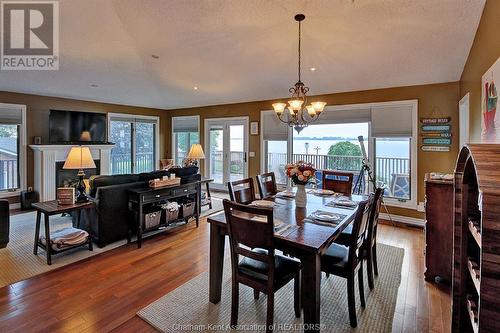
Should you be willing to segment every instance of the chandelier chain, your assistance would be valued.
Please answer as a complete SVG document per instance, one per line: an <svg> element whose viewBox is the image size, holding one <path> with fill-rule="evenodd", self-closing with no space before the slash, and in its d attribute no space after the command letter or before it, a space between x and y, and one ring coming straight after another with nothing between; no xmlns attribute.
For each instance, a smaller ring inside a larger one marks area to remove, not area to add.
<svg viewBox="0 0 500 333"><path fill-rule="evenodd" d="M301 21L299 21L299 34L298 51L298 73L299 83L301 80Z"/></svg>

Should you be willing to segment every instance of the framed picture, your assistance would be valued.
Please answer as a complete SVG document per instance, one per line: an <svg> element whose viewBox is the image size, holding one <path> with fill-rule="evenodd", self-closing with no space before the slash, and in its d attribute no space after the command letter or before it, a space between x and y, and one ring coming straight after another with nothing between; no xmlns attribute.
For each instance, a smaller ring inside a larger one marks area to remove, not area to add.
<svg viewBox="0 0 500 333"><path fill-rule="evenodd" d="M490 143L496 143L500 142L500 115L497 109L499 104L498 93L496 85L500 80L500 58L498 58L494 64L486 71L482 77L482 85L481 89L482 93L481 114L481 142Z"/></svg>
<svg viewBox="0 0 500 333"><path fill-rule="evenodd" d="M60 187L62 188L57 188L57 201L59 205L71 205L75 203L75 188L71 187Z"/></svg>
<svg viewBox="0 0 500 333"><path fill-rule="evenodd" d="M250 134L253 135L258 135L259 133L259 131L258 127L259 123L257 122L251 122L250 125Z"/></svg>
<svg viewBox="0 0 500 333"><path fill-rule="evenodd" d="M42 142L42 137L40 136L35 136L33 139L33 143L36 145L40 145Z"/></svg>

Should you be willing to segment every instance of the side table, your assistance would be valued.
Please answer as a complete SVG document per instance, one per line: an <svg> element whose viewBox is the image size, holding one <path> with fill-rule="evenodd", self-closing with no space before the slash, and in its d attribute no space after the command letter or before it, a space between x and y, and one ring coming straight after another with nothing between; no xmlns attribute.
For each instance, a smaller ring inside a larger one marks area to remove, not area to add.
<svg viewBox="0 0 500 333"><path fill-rule="evenodd" d="M51 255L69 250L81 246L88 245L89 251L93 250L91 233L89 232L88 242L68 247L60 251L54 251L51 246L49 216L71 212L77 212L77 226L80 226L80 222L81 210L92 208L94 204L92 201L81 203L77 203L70 205L59 205L57 200L35 203L32 206L37 212L34 243L34 249L33 254L38 255L38 247L39 247L45 250L47 259L47 264L51 266ZM42 212L44 215L44 223L46 239L46 246L40 242L39 238L41 218Z"/></svg>

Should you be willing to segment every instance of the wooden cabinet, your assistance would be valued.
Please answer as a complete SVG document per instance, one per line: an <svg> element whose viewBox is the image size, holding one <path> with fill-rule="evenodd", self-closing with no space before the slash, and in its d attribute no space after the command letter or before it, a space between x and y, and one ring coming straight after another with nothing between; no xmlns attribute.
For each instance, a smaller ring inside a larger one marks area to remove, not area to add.
<svg viewBox="0 0 500 333"><path fill-rule="evenodd" d="M500 207L500 144L472 144L462 148L456 165L454 185L455 191L454 202L455 206L454 215L454 243L452 301L452 332L500 332Z"/></svg>
<svg viewBox="0 0 500 333"><path fill-rule="evenodd" d="M425 271L424 276L427 281L433 281L437 278L451 284L452 268L453 234L453 180L432 180L426 174L425 185L425 207L426 211L425 232Z"/></svg>

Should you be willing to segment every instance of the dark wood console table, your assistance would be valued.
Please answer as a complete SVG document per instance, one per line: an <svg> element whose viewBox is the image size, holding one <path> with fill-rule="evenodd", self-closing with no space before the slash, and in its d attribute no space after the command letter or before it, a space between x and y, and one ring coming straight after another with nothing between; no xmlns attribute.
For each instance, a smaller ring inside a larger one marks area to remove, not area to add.
<svg viewBox="0 0 500 333"><path fill-rule="evenodd" d="M179 185L169 186L158 188L142 188L129 190L129 209L136 214L137 240L137 245L140 249L142 245L145 207L150 206L173 199L185 197L191 195L195 195L195 207L193 215L182 217L187 221L193 217L196 219L196 226L199 227L199 222L201 198L201 181L197 181ZM131 242L132 226L129 225L128 242Z"/></svg>

